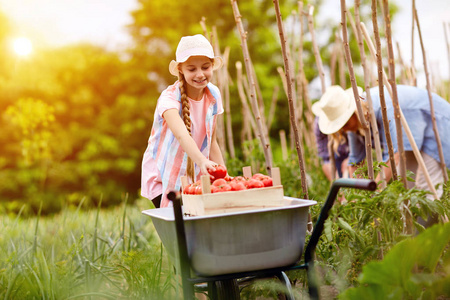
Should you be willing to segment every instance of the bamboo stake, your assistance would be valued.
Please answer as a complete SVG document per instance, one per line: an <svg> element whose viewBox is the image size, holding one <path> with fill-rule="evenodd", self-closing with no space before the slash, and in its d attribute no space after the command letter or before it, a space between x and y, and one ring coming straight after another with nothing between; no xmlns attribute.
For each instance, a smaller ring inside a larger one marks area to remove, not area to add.
<svg viewBox="0 0 450 300"><path fill-rule="evenodd" d="M373 27L376 44L376 56L378 75L378 81L379 93L381 108L383 122L385 130L384 129L387 143L392 174L393 179L397 181L397 174L392 141L391 136L389 129L389 121L387 115L386 104L384 96L383 79L383 70L381 52L381 45L379 33L378 29L377 14L377 5L376 0L372 0L372 17Z"/></svg>
<svg viewBox="0 0 450 300"><path fill-rule="evenodd" d="M337 53L339 50L337 44L338 46L337 39L337 32L335 35L335 41L333 44L332 51L330 57L330 71L331 85L336 85L336 75L337 57Z"/></svg>
<svg viewBox="0 0 450 300"><path fill-rule="evenodd" d="M447 27L445 21L443 24L444 29L444 33L446 46L447 51L448 65L449 70L448 68L449 74L448 72L449 79L450 81L450 45L449 38L447 32ZM447 93L447 97L444 97L448 99L450 96L450 84L447 85L448 88Z"/></svg>
<svg viewBox="0 0 450 300"><path fill-rule="evenodd" d="M218 72L219 84L219 88L223 97L224 110L225 120L225 126L226 137L228 148L229 154L231 158L235 158L235 151L233 138L232 123L231 113L230 106L230 99L229 80L227 71L228 67L229 47L226 48L225 53L221 54L217 32L216 26L213 26L212 31L212 37L214 48L216 55L222 56L224 65Z"/></svg>
<svg viewBox="0 0 450 300"><path fill-rule="evenodd" d="M435 199L438 199L437 193L429 175L429 174L419 150L410 130L402 111L400 107L400 114L402 125L405 130L405 132L410 143L419 166L424 174L426 180L429 188L433 195ZM376 53L374 46L366 28L364 24L365 23L361 23L361 28L363 32L366 42L373 58L375 59ZM383 70L384 81L387 89L390 94L392 100L392 93L388 80L387 82L387 77Z"/></svg>
<svg viewBox="0 0 450 300"><path fill-rule="evenodd" d="M317 154L317 150L314 144L314 133L313 129L314 125L314 118L311 107L311 103L308 92L308 83L304 72L303 57L303 48L304 26L304 18L305 14L303 11L303 1L298 1L299 20L300 26L299 44L298 53L298 65L297 88L298 95L297 99L300 99L299 104L301 108L301 113L297 116L302 120L301 116L306 116L306 121L305 128L310 129L305 131L305 139L309 148L312 149L314 154ZM315 164L319 162L317 155L315 155ZM305 111L303 111L303 107L307 107Z"/></svg>
<svg viewBox="0 0 450 300"><path fill-rule="evenodd" d="M394 111L394 117L396 128L398 152L400 156L399 164L400 174L401 179L405 188L407 187L406 168L406 158L404 149L403 138L400 116L400 109L398 99L398 95L395 75L394 52L393 54L392 38L390 16L388 4L388 0L383 0L385 26L388 51L389 73L389 81L392 91L392 100Z"/></svg>
<svg viewBox="0 0 450 300"><path fill-rule="evenodd" d="M244 29L243 25L241 21L242 16L240 14L238 6L236 0L231 0L231 3L235 20L241 39L241 44L243 51L244 58L247 74L250 84L250 96L252 109L255 116L256 121L258 129L258 133L257 134L261 142L263 148L265 159L266 166L266 170L270 177L272 168L271 151L270 144L266 140L265 129L261 119L261 115L260 113L256 96L256 88L255 79L253 75L253 69L250 63L250 56L246 40L247 40L246 33Z"/></svg>
<svg viewBox="0 0 450 300"><path fill-rule="evenodd" d="M274 88L272 96L272 99L270 107L269 112L267 123L267 131L270 132L270 129L274 119L276 108L277 101L278 99L279 87L277 84Z"/></svg>
<svg viewBox="0 0 450 300"><path fill-rule="evenodd" d="M344 48L344 52L346 60L355 101L358 115L359 119L364 131L366 152L366 158L368 170L368 175L369 179L373 179L374 177L373 165L371 137L370 128L366 119L364 115L360 101L359 91L358 90L353 68L353 64L352 60L348 41L348 37L346 21L346 5L345 0L341 0L341 22L343 41Z"/></svg>
<svg viewBox="0 0 450 300"><path fill-rule="evenodd" d="M430 106L430 110L433 128L434 133L438 149L439 156L440 160L440 165L443 173L444 183L447 183L448 179L447 170L444 157L440 136L438 130L436 121L433 101L432 96L428 69L427 62L426 53L421 32L420 25L417 12L415 8L415 18L421 46L422 50L423 58L423 62L425 73L426 80L426 84L428 95Z"/></svg>
<svg viewBox="0 0 450 300"><path fill-rule="evenodd" d="M395 69L393 49L392 42L392 38L390 16L388 2L388 0L382 0L382 6L384 9L383 14L385 22L388 51L389 81L392 91L392 95L391 99L393 104L398 146L399 159L400 177L405 188L407 188L406 171L406 157L403 144L403 136L400 118L397 88L395 77ZM407 234L412 234L413 230L413 219L410 209L409 211L410 201L411 200L407 199L404 202L404 229Z"/></svg>
<svg viewBox="0 0 450 300"><path fill-rule="evenodd" d="M400 78L400 82L405 85L409 82L408 81L407 74L408 76L407 68L403 60L401 50L399 44L397 40L396 45L398 56L398 60L401 67Z"/></svg>
<svg viewBox="0 0 450 300"><path fill-rule="evenodd" d="M360 25L360 13L359 15L360 0L355 0L355 17L356 23L355 30L357 38L360 54L361 60L361 64L363 68L364 76L364 81L366 94L366 98L368 103L368 110L372 132L374 139L376 158L378 162L383 162L382 153L379 132L377 121L373 110L373 106L370 89L370 70L368 65L366 62L366 58L363 39L362 35L362 31ZM380 172L379 174L381 182L381 187L384 189L386 186L385 176L384 172Z"/></svg>
<svg viewBox="0 0 450 300"><path fill-rule="evenodd" d="M279 132L281 148L282 150L282 155L283 161L286 161L288 158L287 143L286 138L286 134L284 130L280 130Z"/></svg>
<svg viewBox="0 0 450 300"><path fill-rule="evenodd" d="M414 14L415 16L414 10L415 12L415 0L412 0L412 20L411 39L411 62L412 80L412 84L413 86L417 86L417 82L415 70L414 53L414 35L415 21Z"/></svg>
<svg viewBox="0 0 450 300"><path fill-rule="evenodd" d="M326 88L325 79L325 75L324 73L322 61L320 56L319 49L317 45L315 35L313 22L313 18L314 6L310 5L308 5L309 9L308 18L308 26L311 36L311 40L313 45L314 55L315 58L321 84L322 92L322 94L325 93Z"/></svg>
<svg viewBox="0 0 450 300"><path fill-rule="evenodd" d="M293 91L292 87L291 76L290 63L286 47L286 41L284 36L284 32L280 9L278 0L273 0L276 16L282 51L287 85L288 97L290 120L292 129L294 134L301 176L302 190L302 198L309 199L304 160L302 147L301 143L299 139L299 135L296 114L293 98ZM308 230L312 230L312 224L308 223Z"/></svg>
<svg viewBox="0 0 450 300"><path fill-rule="evenodd" d="M344 89L348 88L347 87L345 72L345 57L341 47L338 47L338 58L339 74L339 78L340 86ZM338 44L342 44L342 41L339 35L337 35L338 43Z"/></svg>
<svg viewBox="0 0 450 300"><path fill-rule="evenodd" d="M243 79L242 70L242 63L239 61L236 62L237 75L237 79L236 79L239 97L240 97L241 103L246 114L244 114L244 123L248 124L248 122L251 126L251 130L248 126L244 126L249 129L248 130L247 139L249 140L253 139L251 138L252 134L251 133L252 129L255 135L258 131L256 123L250 109L248 105L247 98L244 90L243 83L245 80Z"/></svg>

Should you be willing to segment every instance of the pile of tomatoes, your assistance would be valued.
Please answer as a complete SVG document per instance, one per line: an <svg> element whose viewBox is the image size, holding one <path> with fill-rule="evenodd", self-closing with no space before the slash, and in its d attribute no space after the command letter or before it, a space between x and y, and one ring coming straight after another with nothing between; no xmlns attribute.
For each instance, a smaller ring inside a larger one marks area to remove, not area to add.
<svg viewBox="0 0 450 300"><path fill-rule="evenodd" d="M273 182L270 176L259 173L254 174L251 178L249 178L242 176L231 177L227 175L227 169L223 166L218 166L215 171L210 173L214 177L211 180L211 193L225 192L230 191L239 191L243 190L267 187L273 186ZM184 188L183 193L186 194L191 194L198 195L202 194L201 180L196 182L188 185Z"/></svg>

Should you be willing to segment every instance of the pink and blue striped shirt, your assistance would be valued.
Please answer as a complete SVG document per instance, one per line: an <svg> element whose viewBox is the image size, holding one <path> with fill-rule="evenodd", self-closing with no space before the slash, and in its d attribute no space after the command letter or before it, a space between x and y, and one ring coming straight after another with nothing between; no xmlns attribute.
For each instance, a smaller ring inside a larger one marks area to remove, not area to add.
<svg viewBox="0 0 450 300"><path fill-rule="evenodd" d="M152 128L147 148L144 154L142 165L141 190L141 195L151 200L162 193L161 207L169 206L170 202L167 198L167 192L171 190L178 191L181 189L181 176L186 175L187 155L180 145L178 141L168 127L162 115L166 108L172 108L165 105L169 101L177 107L181 117L181 96L179 86L178 80L161 93L155 110ZM193 137L197 137L195 133L203 132L205 137L200 137L201 143L200 151L208 158L210 151L212 139L212 135L218 114L223 113L223 108L222 101L219 89L210 82L205 90L205 95L204 99L206 108L204 124L204 131L192 125L191 132ZM200 178L200 169L196 166L195 170L196 178ZM191 118L196 114L191 113Z"/></svg>

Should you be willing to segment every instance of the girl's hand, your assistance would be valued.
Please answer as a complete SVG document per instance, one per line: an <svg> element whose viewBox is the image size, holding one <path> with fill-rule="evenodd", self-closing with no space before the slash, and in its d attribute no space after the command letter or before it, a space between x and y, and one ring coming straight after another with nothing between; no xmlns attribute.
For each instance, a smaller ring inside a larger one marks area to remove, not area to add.
<svg viewBox="0 0 450 300"><path fill-rule="evenodd" d="M215 167L219 165L213 161L209 160L205 158L199 165L201 174L204 175L210 175L211 178L212 176L209 171L213 172L214 170L215 172Z"/></svg>

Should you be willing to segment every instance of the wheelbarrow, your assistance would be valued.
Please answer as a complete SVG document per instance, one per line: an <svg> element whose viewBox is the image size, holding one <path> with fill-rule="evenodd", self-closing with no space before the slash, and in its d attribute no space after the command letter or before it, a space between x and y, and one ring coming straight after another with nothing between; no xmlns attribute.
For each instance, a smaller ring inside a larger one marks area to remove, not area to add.
<svg viewBox="0 0 450 300"><path fill-rule="evenodd" d="M316 205L316 201L285 197L282 206L204 216L183 216L180 193L171 192L167 195L173 202L173 207L146 210L142 213L150 216L157 232L170 257L175 261L177 270L180 274L184 299L194 299L194 293L207 291L210 299L240 299L239 286L258 279L277 277L286 288L285 299L294 299L291 285L285 271L306 269L308 281L308 292L311 299L319 299L318 288L314 280L314 252L323 230L325 221L341 187L371 190L375 190L377 186L373 180L359 179L337 179L332 185L305 249L303 263L301 261L305 239L309 206Z"/></svg>

